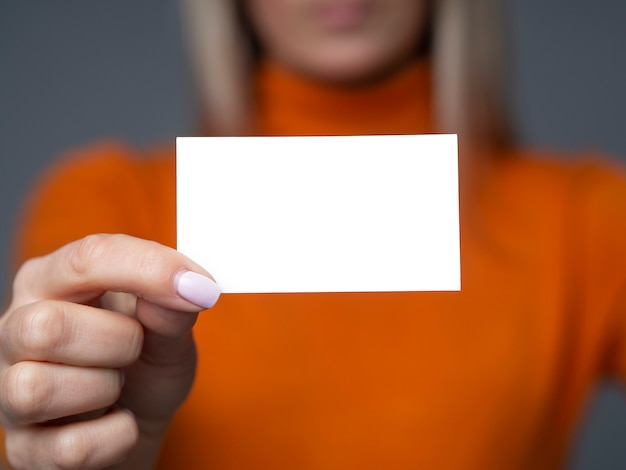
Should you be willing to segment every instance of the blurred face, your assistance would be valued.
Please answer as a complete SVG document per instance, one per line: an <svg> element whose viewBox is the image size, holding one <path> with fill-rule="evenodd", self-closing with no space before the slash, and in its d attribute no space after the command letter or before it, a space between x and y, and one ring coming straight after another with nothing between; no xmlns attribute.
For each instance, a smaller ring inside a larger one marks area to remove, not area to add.
<svg viewBox="0 0 626 470"><path fill-rule="evenodd" d="M262 46L264 53L283 65L303 73L329 81L349 83L369 81L391 71L405 63L413 56L427 25L429 5L429 0L244 0L245 8Z"/></svg>

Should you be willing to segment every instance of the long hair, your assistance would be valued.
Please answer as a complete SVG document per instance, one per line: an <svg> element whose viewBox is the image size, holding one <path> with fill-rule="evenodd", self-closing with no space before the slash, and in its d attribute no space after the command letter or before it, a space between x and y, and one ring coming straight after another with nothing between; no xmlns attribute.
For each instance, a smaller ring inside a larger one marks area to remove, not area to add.
<svg viewBox="0 0 626 470"><path fill-rule="evenodd" d="M508 103L507 51L502 0L434 0L431 29L431 57L434 88L434 108L437 131L458 133L468 140L489 147L505 145L512 143L512 126ZM182 0L182 17L188 48L193 82L199 97L199 114L211 133L237 135L245 130L251 109L249 81L254 68L253 47L250 41L249 26L242 16L239 0Z"/></svg>

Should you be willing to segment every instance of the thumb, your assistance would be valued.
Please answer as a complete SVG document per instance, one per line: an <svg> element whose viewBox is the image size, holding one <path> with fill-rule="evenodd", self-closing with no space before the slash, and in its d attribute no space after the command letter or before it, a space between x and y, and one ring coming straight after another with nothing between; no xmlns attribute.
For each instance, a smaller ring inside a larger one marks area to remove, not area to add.
<svg viewBox="0 0 626 470"><path fill-rule="evenodd" d="M138 361L126 369L126 382L119 402L122 406L132 410L142 424L165 422L171 419L171 415L181 404L187 395L193 383L197 360L195 344L191 330L199 314L171 310L138 297L136 308L136 316L144 327L144 339L142 351Z"/></svg>
<svg viewBox="0 0 626 470"><path fill-rule="evenodd" d="M160 337L164 339L176 340L183 337L187 336L196 322L198 316L198 312L182 312L179 310L173 310L151 302L142 298L138 298L136 303L135 316L143 326L145 334Z"/></svg>

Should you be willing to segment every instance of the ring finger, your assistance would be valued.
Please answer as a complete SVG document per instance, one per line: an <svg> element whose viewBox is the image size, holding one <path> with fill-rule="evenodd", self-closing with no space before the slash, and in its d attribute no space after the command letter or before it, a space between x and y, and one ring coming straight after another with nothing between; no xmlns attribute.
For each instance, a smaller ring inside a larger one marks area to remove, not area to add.
<svg viewBox="0 0 626 470"><path fill-rule="evenodd" d="M2 372L0 384L0 403L2 403L4 413L14 424L42 423L51 420L83 413L112 405L118 399L122 385L122 378L119 370L112 369L77 367L60 364L26 361L13 365Z"/></svg>

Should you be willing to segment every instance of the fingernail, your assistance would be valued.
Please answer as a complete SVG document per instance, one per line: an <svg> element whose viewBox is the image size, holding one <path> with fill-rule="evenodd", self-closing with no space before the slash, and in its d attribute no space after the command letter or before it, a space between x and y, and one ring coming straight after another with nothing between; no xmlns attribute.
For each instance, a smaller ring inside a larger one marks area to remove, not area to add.
<svg viewBox="0 0 626 470"><path fill-rule="evenodd" d="M179 295L186 300L194 304L203 308L209 308L213 307L219 298L221 292L219 287L214 281L207 277L191 271L181 271L176 276L174 281L176 290Z"/></svg>

